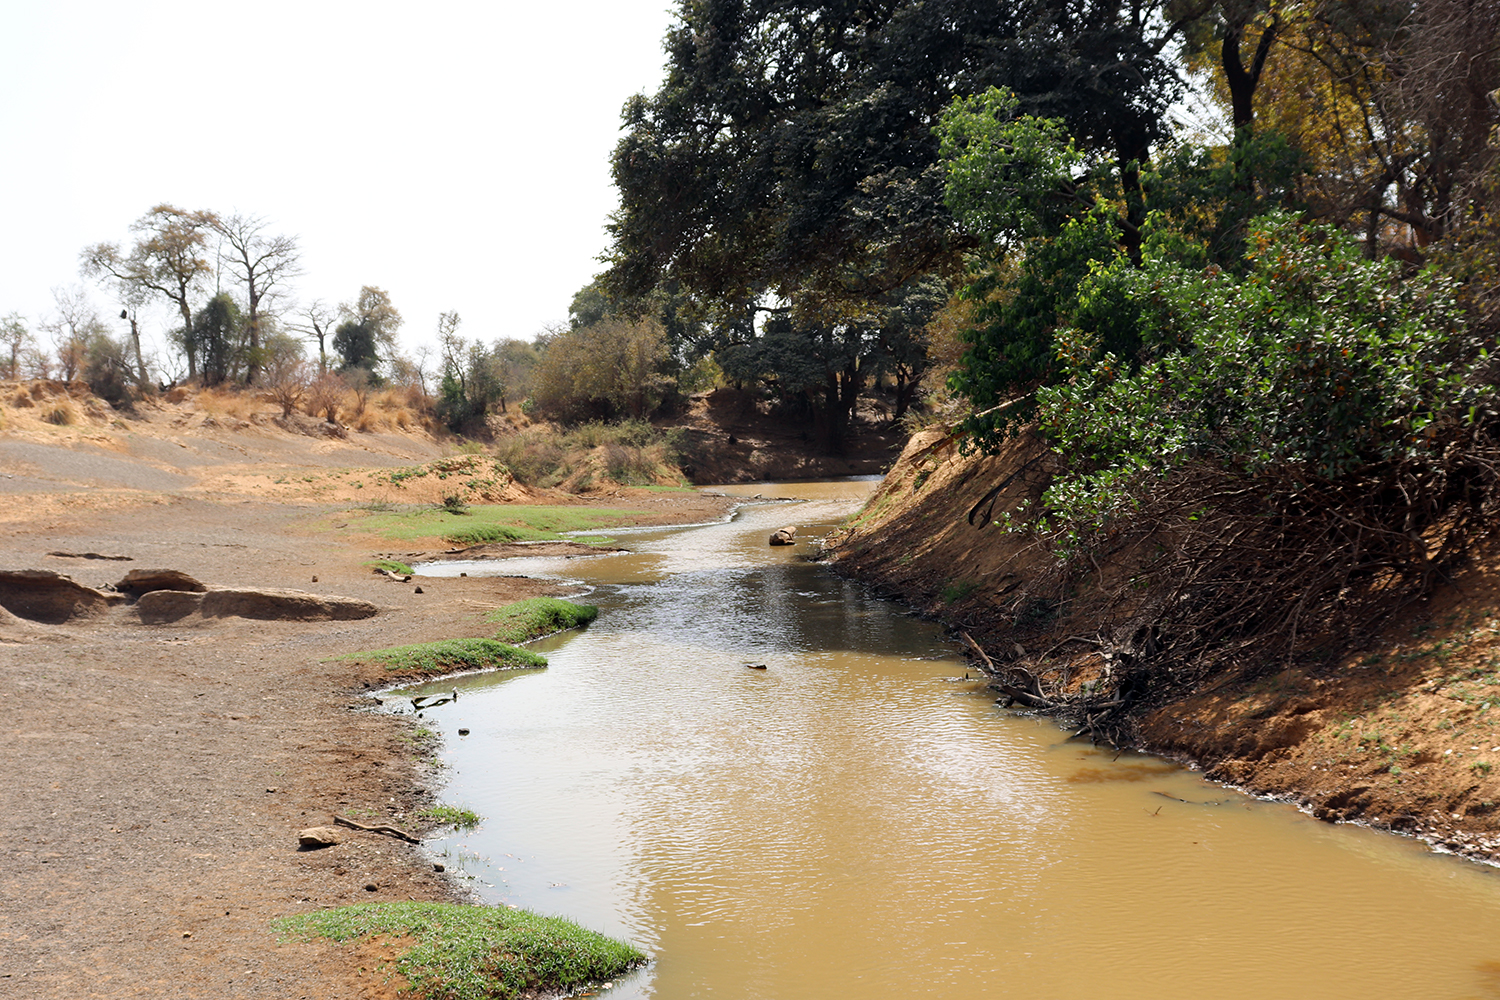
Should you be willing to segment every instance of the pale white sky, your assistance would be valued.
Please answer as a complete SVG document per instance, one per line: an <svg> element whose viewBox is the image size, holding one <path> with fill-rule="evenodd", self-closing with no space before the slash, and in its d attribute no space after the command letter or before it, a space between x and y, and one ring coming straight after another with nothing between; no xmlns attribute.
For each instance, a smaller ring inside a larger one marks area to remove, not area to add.
<svg viewBox="0 0 1500 1000"><path fill-rule="evenodd" d="M363 284L385 288L404 317L402 347L431 340L439 311L457 310L467 337L528 339L546 324L565 320L571 295L602 268L606 217L616 204L607 159L619 136L619 110L629 96L661 85L672 0L585 0L573 3L465 2L396 3L262 0L247 5L200 0L13 0L0 8L0 192L4 206L0 261L0 315L19 312L35 327L52 308L51 288L81 285L77 254L86 245L107 240L129 243L128 225L157 203L265 216L274 230L299 238L305 273L291 293L299 300L353 301ZM104 317L117 316L119 306L107 289L89 284ZM146 315L145 332L157 337L172 320L163 309Z"/></svg>

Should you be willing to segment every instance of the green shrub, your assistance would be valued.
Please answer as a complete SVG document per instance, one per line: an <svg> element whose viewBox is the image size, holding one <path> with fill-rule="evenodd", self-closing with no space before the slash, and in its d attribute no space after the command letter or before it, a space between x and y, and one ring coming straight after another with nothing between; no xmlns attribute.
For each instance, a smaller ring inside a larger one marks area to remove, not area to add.
<svg viewBox="0 0 1500 1000"><path fill-rule="evenodd" d="M598 610L596 606L575 604L561 599L543 597L523 600L488 613L485 620L499 625L493 637L503 642L520 643L542 636L586 625L597 618Z"/></svg>
<svg viewBox="0 0 1500 1000"><path fill-rule="evenodd" d="M339 659L380 664L390 672L439 674L471 670L546 667L547 661L539 655L495 640L479 638L460 638L420 644L347 654Z"/></svg>
<svg viewBox="0 0 1500 1000"><path fill-rule="evenodd" d="M565 992L580 986L613 978L646 961L639 950L562 919L506 908L437 903L406 902L355 905L278 919L271 926L283 940L306 941L319 937L341 943L358 940L412 941L391 963L417 996L434 1000L489 1000Z"/></svg>

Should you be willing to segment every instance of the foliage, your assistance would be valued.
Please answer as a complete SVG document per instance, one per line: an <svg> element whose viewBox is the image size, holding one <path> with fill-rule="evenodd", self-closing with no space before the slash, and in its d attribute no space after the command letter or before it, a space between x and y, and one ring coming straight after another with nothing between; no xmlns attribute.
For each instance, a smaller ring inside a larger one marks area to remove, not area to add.
<svg viewBox="0 0 1500 1000"><path fill-rule="evenodd" d="M547 488L601 472L617 483L640 486L655 485L663 481L678 482L681 477L675 466L681 463L670 433L664 434L645 421L624 421L616 423L591 422L557 430L545 427L533 427L498 438L491 447L492 453L510 469L518 483Z"/></svg>
<svg viewBox="0 0 1500 1000"><path fill-rule="evenodd" d="M443 804L417 810L416 817L437 823L467 830L476 827L482 822L482 818L474 810Z"/></svg>
<svg viewBox="0 0 1500 1000"><path fill-rule="evenodd" d="M598 608L593 605L581 605L555 598L541 597L522 600L492 611L486 615L486 621L498 625L494 635L497 640L510 643L523 643L539 637L587 625L598 617Z"/></svg>
<svg viewBox="0 0 1500 1000"><path fill-rule="evenodd" d="M443 508L423 507L399 512L367 513L355 522L361 530L391 541L431 541L456 537L459 531L495 531L497 535L508 535L507 540L537 541L562 539L565 533L612 527L628 523L642 512L627 509L562 506L505 505L473 505L465 515L454 515Z"/></svg>
<svg viewBox="0 0 1500 1000"><path fill-rule="evenodd" d="M916 275L947 272L970 241L954 233L942 203L942 183L931 125L955 94L976 94L993 85L1010 85L1028 112L1062 118L1085 145L1124 162L1145 159L1147 144L1165 133L1161 120L1178 82L1161 51L1172 30L1155 3L983 3L964 0L944 5L941 15L915 0L874 5L693 0L681 4L681 23L669 33L667 78L654 96L634 98L625 109L626 134L614 153L613 166L623 205L610 226L615 241L607 284L627 298L672 281L709 299L748 304L767 292L786 300L804 298L818 313L863 308Z"/></svg>
<svg viewBox="0 0 1500 1000"><path fill-rule="evenodd" d="M503 907L411 902L349 906L278 919L272 926L284 939L305 940L321 937L340 942L368 940L413 942L396 957L394 965L418 997L448 1000L487 1000L535 995L540 991L564 991L614 977L645 961L645 956L633 947L583 929L567 921Z"/></svg>
<svg viewBox="0 0 1500 1000"><path fill-rule="evenodd" d="M1429 271L1404 281L1396 261L1367 261L1353 241L1332 230L1302 227L1285 215L1258 220L1251 232L1250 271L1243 279L1219 269L1193 270L1169 260L1151 259L1139 270L1121 257L1090 275L1078 293L1083 314L1093 298L1134 304L1147 357L1137 368L1101 343L1097 334L1074 328L1058 333L1058 350L1068 376L1038 393L1041 431L1061 453L1089 472L1063 476L1046 495L1061 522L1092 527L1130 496L1126 485L1145 473L1160 476L1200 459L1246 475L1281 469L1311 480L1335 479L1369 464L1406 456L1431 445L1439 418L1482 397L1455 356L1465 351L1462 319L1454 304L1452 283Z"/></svg>
<svg viewBox="0 0 1500 1000"><path fill-rule="evenodd" d="M492 406L503 403L507 392L504 358L498 342L494 349L486 348L481 341L468 342L457 334L460 318L456 312L444 312L439 319L438 329L442 363L442 377L436 409L437 416L454 432L463 432L482 422Z"/></svg>
<svg viewBox="0 0 1500 1000"><path fill-rule="evenodd" d="M387 671L399 673L442 674L462 671L546 667L547 661L541 656L495 640L478 638L460 638L420 644L346 654L338 659L382 665Z"/></svg>
<svg viewBox="0 0 1500 1000"><path fill-rule="evenodd" d="M570 423L630 417L639 419L649 416L664 402L673 384L662 368L669 358L664 331L655 319L631 320L609 317L591 325L559 333L551 339L532 377L531 399L537 412Z"/></svg>
<svg viewBox="0 0 1500 1000"><path fill-rule="evenodd" d="M246 353L245 329L238 306L228 294L220 293L212 298L195 316L187 343L199 360L201 376L205 385L212 386L222 383L237 375L247 360Z"/></svg>
<svg viewBox="0 0 1500 1000"><path fill-rule="evenodd" d="M412 575L413 571L410 565L396 560L386 559L380 559L368 564L377 569L383 570L387 572L399 575Z"/></svg>

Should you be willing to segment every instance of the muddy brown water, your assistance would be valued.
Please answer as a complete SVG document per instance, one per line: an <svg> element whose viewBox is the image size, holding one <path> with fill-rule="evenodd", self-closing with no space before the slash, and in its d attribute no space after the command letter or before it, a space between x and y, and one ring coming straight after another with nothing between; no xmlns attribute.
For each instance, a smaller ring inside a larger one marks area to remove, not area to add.
<svg viewBox="0 0 1500 1000"><path fill-rule="evenodd" d="M737 492L802 498L805 502L744 507L729 524L616 535L632 552L494 568L584 581L602 612L592 627L535 644L551 661L547 670L458 678L459 700L424 715L443 734L450 779L443 798L483 815L480 828L428 842L486 901L560 915L635 943L653 956L652 965L612 984L611 998L821 1000L834 997L1219 998L1371 996L1452 1000L1500 997L1500 871L1433 854L1410 839L1316 821L1285 804L1256 801L1157 758L1115 755L1069 739L1051 722L1000 710L937 628L796 557L807 547L769 548L774 529L796 523L801 538L823 533L855 510L873 482L756 485Z"/></svg>

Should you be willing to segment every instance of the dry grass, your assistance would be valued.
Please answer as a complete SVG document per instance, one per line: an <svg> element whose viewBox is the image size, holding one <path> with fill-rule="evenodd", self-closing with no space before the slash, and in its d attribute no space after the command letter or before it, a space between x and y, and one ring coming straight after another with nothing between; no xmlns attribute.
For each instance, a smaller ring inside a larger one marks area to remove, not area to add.
<svg viewBox="0 0 1500 1000"><path fill-rule="evenodd" d="M235 388L221 387L199 389L195 402L199 409L215 417L230 417L241 420L248 420L250 416L263 408L258 392L249 392Z"/></svg>

